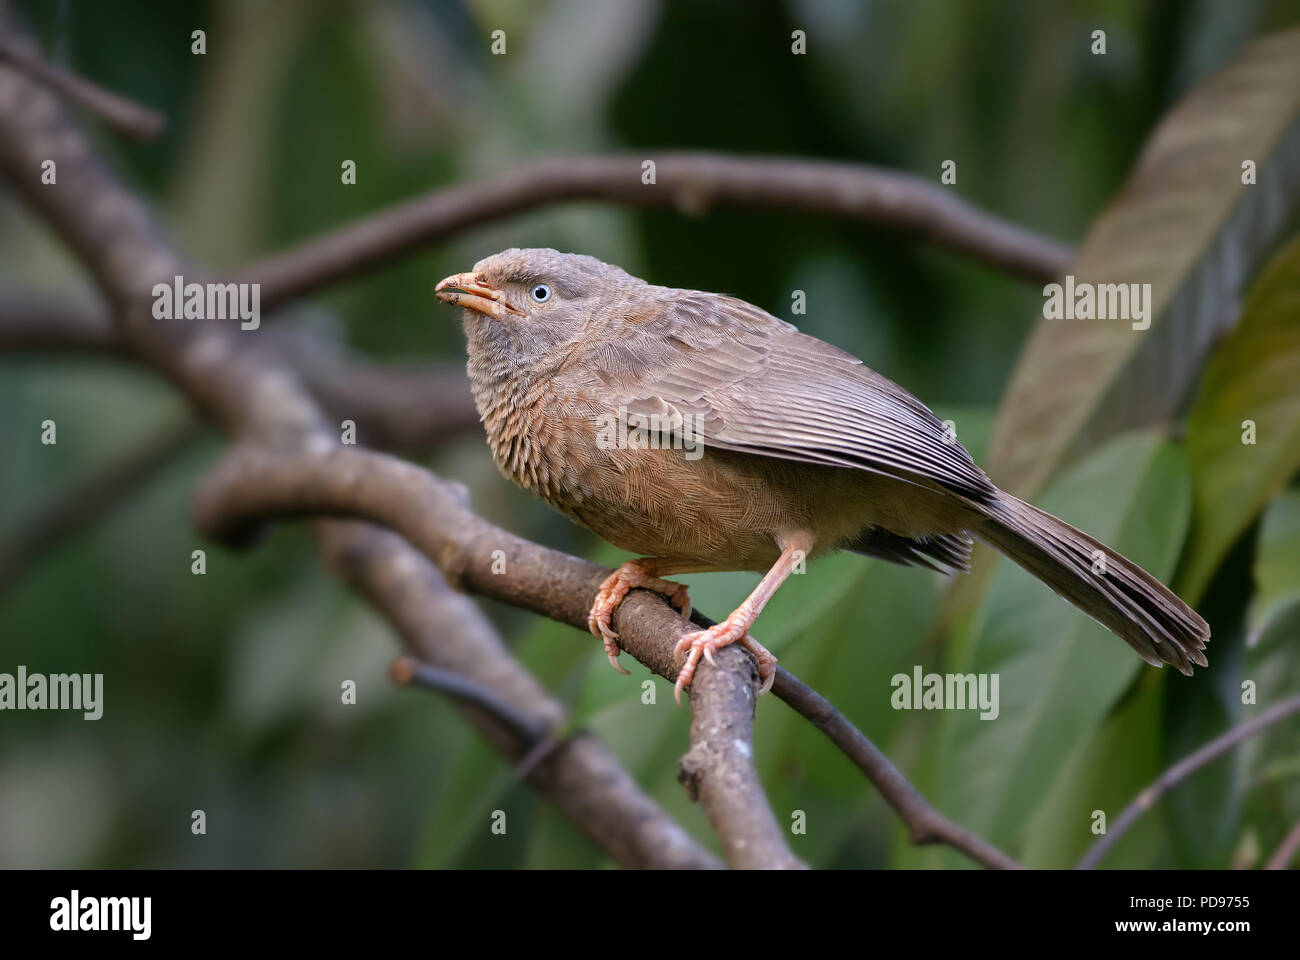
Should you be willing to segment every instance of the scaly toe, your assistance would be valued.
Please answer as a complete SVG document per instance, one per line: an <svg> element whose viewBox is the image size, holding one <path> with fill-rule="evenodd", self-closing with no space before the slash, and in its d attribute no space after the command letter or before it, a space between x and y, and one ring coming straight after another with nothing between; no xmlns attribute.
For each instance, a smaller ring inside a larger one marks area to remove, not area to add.
<svg viewBox="0 0 1300 960"><path fill-rule="evenodd" d="M602 589L588 617L588 626L591 633L599 639L617 639L618 635L612 628L611 619L613 611L617 606L617 601L612 601Z"/></svg>
<svg viewBox="0 0 1300 960"><path fill-rule="evenodd" d="M682 583L669 597L670 602L676 607L684 618L689 619L693 609L689 594L688 587Z"/></svg>
<svg viewBox="0 0 1300 960"><path fill-rule="evenodd" d="M681 695L684 688L691 683L697 666L701 656L701 647L692 645L685 663L679 672L674 688L674 700L680 707L681 701Z"/></svg>
<svg viewBox="0 0 1300 960"><path fill-rule="evenodd" d="M740 641L744 647L752 653L757 659L760 682L759 696L768 693L774 684L778 659L750 635L747 635Z"/></svg>
<svg viewBox="0 0 1300 960"><path fill-rule="evenodd" d="M757 660L760 683L758 695L762 695L770 691L774 683L777 658L747 632L737 638L733 636L740 624L725 621L708 629L688 633L681 637L674 648L674 660L681 658L687 650L686 660L679 673L674 689L675 700L680 704L682 690L692 682L698 665L701 659L716 667L714 656L717 650L736 642L744 646Z"/></svg>

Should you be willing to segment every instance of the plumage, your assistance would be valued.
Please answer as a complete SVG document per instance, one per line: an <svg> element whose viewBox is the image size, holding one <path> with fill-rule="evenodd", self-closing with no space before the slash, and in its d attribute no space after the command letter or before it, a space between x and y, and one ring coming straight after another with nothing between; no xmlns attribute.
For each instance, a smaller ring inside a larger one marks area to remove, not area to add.
<svg viewBox="0 0 1300 960"><path fill-rule="evenodd" d="M607 540L649 559L626 564L603 587L591 620L617 667L610 613L632 585L679 592L662 576L705 569L768 571L759 588L726 622L693 638L678 689L692 676L695 661L728 642L745 641L769 670L774 660L747 635L750 624L797 559L843 548L898 563L956 572L968 568L972 536L984 539L1125 640L1149 663L1169 663L1186 673L1204 661L1207 624L1159 581L1081 531L997 489L943 423L919 399L848 354L735 297L652 285L592 258L543 250L508 250L438 284L440 298L464 306L471 383L497 466L510 478ZM607 443L610 420L621 425L620 443ZM1099 555L1105 558L1105 574L1093 572Z"/></svg>

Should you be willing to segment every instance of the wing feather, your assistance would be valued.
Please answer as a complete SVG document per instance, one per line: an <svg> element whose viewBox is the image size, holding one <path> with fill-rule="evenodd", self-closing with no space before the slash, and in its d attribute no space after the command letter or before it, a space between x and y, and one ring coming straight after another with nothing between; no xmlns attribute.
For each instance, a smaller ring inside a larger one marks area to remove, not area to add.
<svg viewBox="0 0 1300 960"><path fill-rule="evenodd" d="M598 379L631 414L690 415L697 434L719 448L765 456L860 469L914 483L938 485L981 503L993 497L996 489L966 451L922 402L848 353L815 338L739 299L706 293L646 287L648 301L622 308L595 331L582 363L568 366Z"/></svg>

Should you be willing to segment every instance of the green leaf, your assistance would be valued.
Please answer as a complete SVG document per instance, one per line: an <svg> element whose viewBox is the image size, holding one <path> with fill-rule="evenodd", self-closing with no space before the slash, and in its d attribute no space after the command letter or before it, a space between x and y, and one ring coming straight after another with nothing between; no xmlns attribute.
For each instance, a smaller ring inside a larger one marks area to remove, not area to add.
<svg viewBox="0 0 1300 960"><path fill-rule="evenodd" d="M1195 601L1230 548L1271 498L1279 492L1300 467L1300 327L1300 240L1298 236L1274 257L1252 289L1239 324L1214 353L1188 417L1187 450L1193 478L1194 500L1190 541L1179 582L1183 595ZM1253 442L1246 442L1248 425L1253 425Z"/></svg>
<svg viewBox="0 0 1300 960"><path fill-rule="evenodd" d="M1300 603L1300 490L1285 490L1272 500L1261 520L1253 571L1256 593L1248 619L1252 639L1249 644L1286 608L1293 608Z"/></svg>
<svg viewBox="0 0 1300 960"><path fill-rule="evenodd" d="M1126 645L1017 567L1001 563L970 634L950 645L948 670L959 673L996 674L999 679L1000 709L997 719L981 719L977 711L948 711L941 718L935 751L933 802L946 814L1010 852L1023 846L1025 825L1063 771L1070 757L1088 742L1143 665ZM1123 435L1068 473L1042 499L1042 507L1090 532L1159 577L1169 574L1185 535L1191 493L1181 450L1150 433ZM957 856L944 854L944 863L963 863Z"/></svg>
<svg viewBox="0 0 1300 960"><path fill-rule="evenodd" d="M1092 737L1076 750L1026 826L1021 861L1030 868L1062 868L1074 865L1100 837L1093 833L1096 811L1104 812L1108 828L1136 794L1156 778L1164 767L1161 732L1164 685L1157 674L1146 674L1132 696L1126 697ZM1102 863L1107 868L1149 868L1160 863L1169 846L1168 811L1162 808L1147 812Z"/></svg>
<svg viewBox="0 0 1300 960"><path fill-rule="evenodd" d="M1158 423L1173 413L1195 378L1207 351L1235 314L1235 304L1259 257L1273 245L1300 197L1300 180L1295 174L1300 153L1300 30L1260 38L1182 100L1157 127L1123 189L1090 231L1071 271L1078 282L1151 284L1150 328L1136 331L1129 320L1042 320L1035 328L1007 390L992 438L990 472L997 483L1025 497L1041 487L1071 454L1084 453L1121 430ZM1257 166L1257 184L1243 185L1243 164L1248 159Z"/></svg>

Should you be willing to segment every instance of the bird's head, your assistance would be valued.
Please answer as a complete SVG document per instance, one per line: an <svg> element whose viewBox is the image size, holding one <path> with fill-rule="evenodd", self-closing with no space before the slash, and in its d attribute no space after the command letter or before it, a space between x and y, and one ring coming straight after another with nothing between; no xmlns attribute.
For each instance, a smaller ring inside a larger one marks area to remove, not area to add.
<svg viewBox="0 0 1300 960"><path fill-rule="evenodd" d="M447 277L436 285L436 297L444 302L465 307L464 321L472 360L476 352L488 352L493 358L523 365L542 362L580 335L585 325L610 305L624 300L632 289L645 283L620 269L589 256L561 253L552 249L526 249L512 248L479 261L471 271Z"/></svg>

